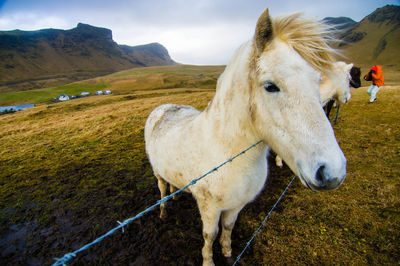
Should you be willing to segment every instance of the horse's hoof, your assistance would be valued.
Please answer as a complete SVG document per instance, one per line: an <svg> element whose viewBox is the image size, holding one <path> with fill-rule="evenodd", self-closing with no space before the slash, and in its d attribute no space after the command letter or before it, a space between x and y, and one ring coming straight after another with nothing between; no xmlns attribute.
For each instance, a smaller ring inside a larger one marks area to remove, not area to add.
<svg viewBox="0 0 400 266"><path fill-rule="evenodd" d="M222 252L225 258L227 258L231 257L232 249L231 248L227 249L229 248L225 249L223 247Z"/></svg>
<svg viewBox="0 0 400 266"><path fill-rule="evenodd" d="M164 220L167 219L168 216L167 213L161 213L160 215L160 219Z"/></svg>
<svg viewBox="0 0 400 266"><path fill-rule="evenodd" d="M232 256L228 257L225 257L226 261L228 265L233 265L235 261Z"/></svg>
<svg viewBox="0 0 400 266"><path fill-rule="evenodd" d="M210 261L203 261L203 266L215 266L214 262L212 260Z"/></svg>

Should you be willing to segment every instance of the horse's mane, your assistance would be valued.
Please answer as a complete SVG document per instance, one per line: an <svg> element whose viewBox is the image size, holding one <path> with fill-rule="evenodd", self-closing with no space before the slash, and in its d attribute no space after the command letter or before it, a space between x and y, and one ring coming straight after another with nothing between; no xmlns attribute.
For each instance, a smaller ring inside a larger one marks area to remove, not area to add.
<svg viewBox="0 0 400 266"><path fill-rule="evenodd" d="M273 19L273 30L275 38L279 38L289 44L294 49L310 64L317 70L321 72L332 67L332 63L336 62L335 57L340 54L338 51L331 47L331 44L336 41L329 26L315 20L308 19L304 19L301 13L295 13L295 14L283 17L280 17Z"/></svg>

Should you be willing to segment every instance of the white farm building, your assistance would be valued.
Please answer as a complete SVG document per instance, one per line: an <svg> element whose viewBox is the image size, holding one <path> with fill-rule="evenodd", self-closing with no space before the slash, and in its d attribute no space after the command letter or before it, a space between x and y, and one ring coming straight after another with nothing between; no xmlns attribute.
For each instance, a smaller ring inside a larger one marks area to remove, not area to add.
<svg viewBox="0 0 400 266"><path fill-rule="evenodd" d="M70 99L68 95L62 94L58 97L59 102L60 101L68 101Z"/></svg>

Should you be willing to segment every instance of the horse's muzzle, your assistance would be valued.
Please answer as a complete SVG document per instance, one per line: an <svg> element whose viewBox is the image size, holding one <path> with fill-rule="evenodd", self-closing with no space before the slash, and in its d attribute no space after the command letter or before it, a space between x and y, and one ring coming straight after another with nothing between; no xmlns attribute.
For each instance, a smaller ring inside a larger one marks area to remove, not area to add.
<svg viewBox="0 0 400 266"><path fill-rule="evenodd" d="M321 164L317 169L313 177L307 177L302 171L299 167L300 177L301 181L308 187L313 190L320 191L325 191L334 190L340 187L344 180L346 175L346 168L342 169L338 171L329 171L328 167L324 164Z"/></svg>
<svg viewBox="0 0 400 266"><path fill-rule="evenodd" d="M315 179L318 185L313 187L311 188L319 191L324 190L333 190L339 187L342 182L342 180L345 178L331 177L325 172L325 165L321 165L323 166L320 166L315 175ZM311 186L313 186L312 183Z"/></svg>

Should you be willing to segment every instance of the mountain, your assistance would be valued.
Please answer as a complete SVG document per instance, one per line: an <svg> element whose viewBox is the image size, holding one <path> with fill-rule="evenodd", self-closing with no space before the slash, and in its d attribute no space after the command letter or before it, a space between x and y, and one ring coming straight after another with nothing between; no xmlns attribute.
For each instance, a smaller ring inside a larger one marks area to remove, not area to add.
<svg viewBox="0 0 400 266"><path fill-rule="evenodd" d="M119 45L113 41L111 30L80 23L76 27L70 30L46 29L35 31L0 31L0 92L24 89L33 89L45 86L56 85L107 74L134 67L165 65L172 65L176 63L170 58L167 50L162 45L155 43L133 47L124 45Z"/></svg>
<svg viewBox="0 0 400 266"><path fill-rule="evenodd" d="M357 22L347 17L327 17L322 20L323 23L333 26L335 29L340 30L346 30L356 25L357 23Z"/></svg>
<svg viewBox="0 0 400 266"><path fill-rule="evenodd" d="M342 28L342 33L338 36L342 41L339 45L339 47L349 59L359 65L368 65L377 64L391 66L400 65L400 6L388 5L376 10L357 23L350 23L345 27ZM324 20L331 25L347 25L342 23L347 20L337 20L336 22L331 18Z"/></svg>
<svg viewBox="0 0 400 266"><path fill-rule="evenodd" d="M176 63L171 59L167 50L165 47L157 43L151 43L151 44L136 46L119 45L123 52L129 56L135 59L136 62L142 66L156 66L171 65Z"/></svg>

